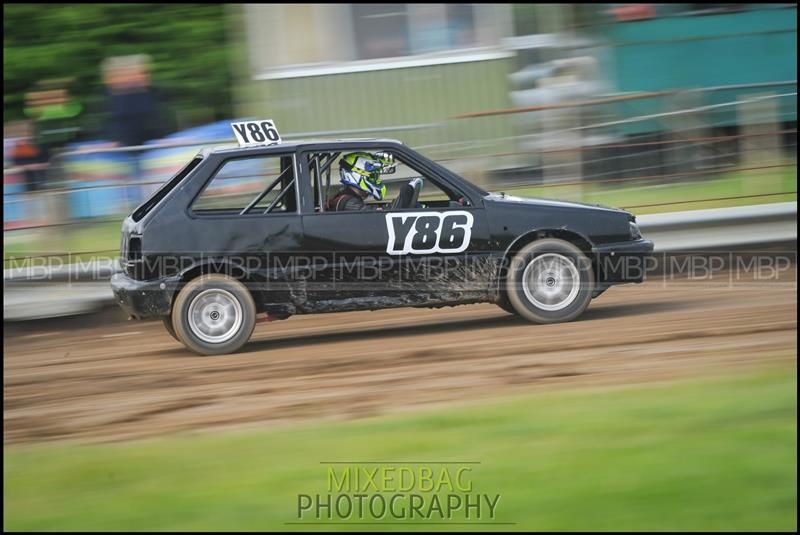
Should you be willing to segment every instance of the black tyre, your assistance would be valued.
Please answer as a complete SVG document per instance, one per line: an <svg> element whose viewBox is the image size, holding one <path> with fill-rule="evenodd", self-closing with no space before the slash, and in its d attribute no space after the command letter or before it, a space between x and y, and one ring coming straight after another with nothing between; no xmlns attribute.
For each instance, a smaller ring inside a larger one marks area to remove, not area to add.
<svg viewBox="0 0 800 535"><path fill-rule="evenodd" d="M180 342L181 341L178 337L176 333L172 323L172 319L171 315L162 317L162 321L164 326L167 332L176 340Z"/></svg>
<svg viewBox="0 0 800 535"><path fill-rule="evenodd" d="M535 323L553 323L570 321L580 315L590 303L594 286L594 276L590 261L574 244L558 239L543 239L528 244L512 258L506 281L506 293L509 303L519 315Z"/></svg>
<svg viewBox="0 0 800 535"><path fill-rule="evenodd" d="M511 304L505 292L502 292L499 300L496 304L504 311L514 315L518 315L516 311Z"/></svg>
<svg viewBox="0 0 800 535"><path fill-rule="evenodd" d="M186 284L176 297L172 312L172 323L178 339L188 348L197 353L204 355L214 355L232 353L241 348L249 339L254 329L256 317L256 307L251 294L242 283L228 276L219 274L202 275Z"/></svg>

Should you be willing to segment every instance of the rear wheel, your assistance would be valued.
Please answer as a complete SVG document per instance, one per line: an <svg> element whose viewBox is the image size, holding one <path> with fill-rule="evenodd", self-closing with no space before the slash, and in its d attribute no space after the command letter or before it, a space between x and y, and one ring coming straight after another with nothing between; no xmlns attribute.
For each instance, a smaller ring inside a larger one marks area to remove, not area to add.
<svg viewBox="0 0 800 535"><path fill-rule="evenodd" d="M519 315L533 322L540 323L553 323L570 321L580 315L590 303L594 286L594 277L590 261L575 245L560 239L542 239L529 244L517 253L512 260L506 281L506 293L510 304Z"/></svg>
<svg viewBox="0 0 800 535"><path fill-rule="evenodd" d="M256 309L254 301L250 293L242 283L228 276L219 274L202 275L191 281L181 290L176 298L171 317L173 326L178 339L187 347L197 353L205 355L227 354L237 351L248 341L254 329L256 317Z"/></svg>

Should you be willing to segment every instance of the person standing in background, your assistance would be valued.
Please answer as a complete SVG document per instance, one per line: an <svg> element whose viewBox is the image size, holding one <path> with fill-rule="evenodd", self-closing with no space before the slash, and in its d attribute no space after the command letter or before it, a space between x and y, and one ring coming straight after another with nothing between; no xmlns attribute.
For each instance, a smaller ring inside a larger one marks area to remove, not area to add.
<svg viewBox="0 0 800 535"><path fill-rule="evenodd" d="M76 140L80 131L78 121L83 107L71 98L66 87L67 80L46 80L38 83L33 91L26 94L25 115L32 121L33 127L32 137L27 142L27 164L38 164L39 168L33 167L33 172L28 178L28 192L44 188L49 181L46 169L52 158L68 144Z"/></svg>
<svg viewBox="0 0 800 535"><path fill-rule="evenodd" d="M96 99L98 106L91 111L96 124L95 135L110 141L108 147L135 147L160 138L174 131L174 122L163 94L151 84L150 69L150 58L143 54L107 58L101 65L104 86ZM130 182L138 182L144 179L141 163L141 151L133 150L126 154L131 167ZM143 187L128 188L128 204L139 204L143 199Z"/></svg>
<svg viewBox="0 0 800 535"><path fill-rule="evenodd" d="M151 85L149 57L142 54L137 55L114 57L107 59L102 65L104 82L106 89L106 102L107 110L106 137L121 146L139 146L150 140L157 139L169 133L172 126L164 97L159 90Z"/></svg>
<svg viewBox="0 0 800 535"><path fill-rule="evenodd" d="M7 129L15 134L10 137L15 138L10 151L10 159L13 166L21 170L23 181L23 191L27 192L36 191L44 182L44 170L47 161L42 148L38 146L35 140L34 123L29 120L15 122Z"/></svg>

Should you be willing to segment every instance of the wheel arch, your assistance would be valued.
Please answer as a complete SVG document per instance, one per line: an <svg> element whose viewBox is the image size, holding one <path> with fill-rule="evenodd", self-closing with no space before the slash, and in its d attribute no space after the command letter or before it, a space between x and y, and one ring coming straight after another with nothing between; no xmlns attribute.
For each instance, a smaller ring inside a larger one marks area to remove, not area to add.
<svg viewBox="0 0 800 535"><path fill-rule="evenodd" d="M579 232L570 229L562 228L541 228L537 229L532 229L518 236L505 250L498 272L496 284L498 299L504 298L504 292L503 285L507 276L510 260L523 248L529 244L539 240L551 238L560 239L568 242L579 248L591 261L594 272L595 279L597 279L597 272L593 253L595 248L589 238Z"/></svg>
<svg viewBox="0 0 800 535"><path fill-rule="evenodd" d="M202 275L213 274L219 274L226 275L242 283L251 295L255 303L258 312L262 312L264 300L264 290L257 287L264 283L262 279L234 263L226 260L216 261L208 261L198 263L186 269L180 273L180 278L179 283L181 288L187 283ZM173 293L170 308L174 306L175 300L180 290Z"/></svg>

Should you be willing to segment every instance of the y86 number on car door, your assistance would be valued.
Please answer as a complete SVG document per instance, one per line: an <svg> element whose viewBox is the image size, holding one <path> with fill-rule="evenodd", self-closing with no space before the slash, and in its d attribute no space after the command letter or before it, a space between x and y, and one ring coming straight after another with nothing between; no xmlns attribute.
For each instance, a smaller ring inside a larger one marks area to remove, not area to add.
<svg viewBox="0 0 800 535"><path fill-rule="evenodd" d="M469 245L473 222L473 215L466 211L450 211L446 212L427 212L387 213L385 217L388 233L387 254L394 255L448 253L457 253L465 251Z"/></svg>

